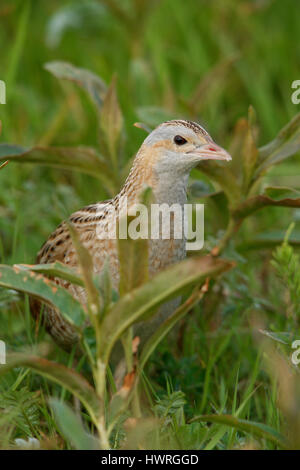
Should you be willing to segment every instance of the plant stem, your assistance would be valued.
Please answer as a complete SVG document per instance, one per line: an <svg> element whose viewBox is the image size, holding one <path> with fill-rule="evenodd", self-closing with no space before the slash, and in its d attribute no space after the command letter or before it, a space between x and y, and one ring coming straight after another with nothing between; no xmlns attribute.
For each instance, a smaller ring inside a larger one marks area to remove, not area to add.
<svg viewBox="0 0 300 470"><path fill-rule="evenodd" d="M140 402L139 395L138 384L137 382L136 387L134 384L134 388L132 402L132 408L133 414L135 418L139 418L142 416Z"/></svg>
<svg viewBox="0 0 300 470"><path fill-rule="evenodd" d="M224 235L217 246L212 250L212 255L217 256L219 255L223 252L231 238L233 237L238 230L240 226L242 221L240 220L235 220L235 219L231 217Z"/></svg>
<svg viewBox="0 0 300 470"><path fill-rule="evenodd" d="M133 331L131 326L124 334L122 338L122 343L124 351L126 364L127 368L127 373L131 372L133 368L133 356L132 349Z"/></svg>
<svg viewBox="0 0 300 470"><path fill-rule="evenodd" d="M105 450L109 450L110 448L107 432L105 425L105 417L103 416L102 415L99 419L99 421L97 427L99 435L100 441L101 449Z"/></svg>
<svg viewBox="0 0 300 470"><path fill-rule="evenodd" d="M108 432L106 428L105 411L105 399L104 399L106 387L106 366L99 357L97 361L97 366L94 373L94 379L98 396L100 400L100 415L97 421L97 427L99 435L100 443L102 449L106 450L110 448L108 436Z"/></svg>
<svg viewBox="0 0 300 470"><path fill-rule="evenodd" d="M132 348L133 334L133 330L131 326L125 333L122 338L122 342L124 350L127 369L128 374L132 372L134 367L133 360L133 352ZM141 410L137 383L134 387L132 398L132 411L135 418L140 418L142 414L141 415Z"/></svg>

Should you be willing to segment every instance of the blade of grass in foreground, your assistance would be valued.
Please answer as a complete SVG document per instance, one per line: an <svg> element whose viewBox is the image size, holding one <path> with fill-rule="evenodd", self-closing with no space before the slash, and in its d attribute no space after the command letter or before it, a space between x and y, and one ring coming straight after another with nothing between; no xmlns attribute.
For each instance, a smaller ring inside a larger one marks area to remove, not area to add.
<svg viewBox="0 0 300 470"><path fill-rule="evenodd" d="M283 436L271 427L264 424L237 418L233 416L224 414L222 415L202 415L194 417L190 421L191 423L196 421L209 422L216 423L229 426L244 432L252 434L257 437L266 439L274 443L281 448L287 449L287 443Z"/></svg>

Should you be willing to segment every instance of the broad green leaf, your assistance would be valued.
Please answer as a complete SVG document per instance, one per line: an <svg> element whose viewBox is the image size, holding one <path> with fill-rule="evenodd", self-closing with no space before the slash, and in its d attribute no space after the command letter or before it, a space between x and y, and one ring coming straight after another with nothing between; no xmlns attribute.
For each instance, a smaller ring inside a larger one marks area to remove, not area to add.
<svg viewBox="0 0 300 470"><path fill-rule="evenodd" d="M20 367L28 367L65 388L77 397L78 397L89 413L94 423L97 423L98 418L100 411L100 401L91 385L87 382L85 378L73 370L53 361L22 353L8 355L7 360L7 364L0 367L0 377L15 368Z"/></svg>
<svg viewBox="0 0 300 470"><path fill-rule="evenodd" d="M99 77L95 74L88 70L81 68L76 67L68 62L58 61L53 61L45 64L45 69L51 73L56 77L60 79L65 79L74 82L84 89L90 96L92 100L96 106L99 111L102 105L105 93L106 93L107 87L104 81Z"/></svg>
<svg viewBox="0 0 300 470"><path fill-rule="evenodd" d="M244 116L238 119L235 125L230 142L229 148L229 152L232 157L232 161L231 166L232 170L236 177L240 179L241 173L241 161L244 150L244 146L247 134L249 127L249 122Z"/></svg>
<svg viewBox="0 0 300 470"><path fill-rule="evenodd" d="M191 423L197 421L217 423L229 426L244 432L252 434L258 437L267 439L273 442L277 445L282 448L287 448L287 443L285 439L282 435L272 428L264 424L260 423L237 418L231 415L221 415L203 415L197 416L190 420Z"/></svg>
<svg viewBox="0 0 300 470"><path fill-rule="evenodd" d="M230 207L235 206L240 199L241 194L241 190L240 185L235 175L232 170L228 165L228 163L224 164L223 162L208 160L206 161L202 161L197 167L197 169L205 174L214 181L218 183L221 188L222 188L228 199Z"/></svg>
<svg viewBox="0 0 300 470"><path fill-rule="evenodd" d="M100 312L100 303L99 292L96 287L94 283L93 276L94 271L93 266L93 262L91 254L87 248L81 243L79 236L76 230L72 224L68 223L68 228L71 234L72 240L76 251L78 262L83 279L87 295L88 307L91 314L91 321L94 315Z"/></svg>
<svg viewBox="0 0 300 470"><path fill-rule="evenodd" d="M1 161L2 161L11 156L17 155L24 152L29 150L19 145L8 144L6 143L1 143L0 146L0 155Z"/></svg>
<svg viewBox="0 0 300 470"><path fill-rule="evenodd" d="M209 194L208 194L206 199L207 203L212 203L212 207L211 211L215 214L214 216L217 221L218 221L218 225L219 227L223 227L227 225L229 216L228 200L224 192L225 191L219 191Z"/></svg>
<svg viewBox="0 0 300 470"><path fill-rule="evenodd" d="M201 295L198 289L186 300L186 302L177 309L170 317L166 319L147 341L143 349L138 363L139 375L141 374L147 361L157 346L179 320L183 318L199 300ZM115 415L119 416L119 413L121 413L134 392L134 389L128 390L127 394L123 393L123 388L116 394L115 394L111 403L113 416L115 420ZM134 386L137 387L137 381Z"/></svg>
<svg viewBox="0 0 300 470"><path fill-rule="evenodd" d="M270 197L263 195L258 195L248 199L235 208L235 209L232 213L233 217L237 220L241 220L250 215L256 211L262 208L269 206L276 206L296 208L300 208L300 198L296 198L294 199L290 198L286 198L278 200L271 199Z"/></svg>
<svg viewBox="0 0 300 470"><path fill-rule="evenodd" d="M93 176L99 178L112 195L116 189L113 176L106 163L101 156L97 153L95 149L87 147L38 147L28 148L7 144L0 144L0 162L7 160L23 163L33 163L52 166L58 168L79 171Z"/></svg>
<svg viewBox="0 0 300 470"><path fill-rule="evenodd" d="M58 261L53 262L55 263L44 264L28 265L23 264L17 265L13 265L18 269L26 271L31 271L37 273L41 273L46 275L52 278L57 277L61 279L69 281L70 283L84 287L84 283L82 279L76 270Z"/></svg>
<svg viewBox="0 0 300 470"><path fill-rule="evenodd" d="M269 186L271 187L266 187L264 190L264 194L269 197L276 200L284 198L300 198L300 191L296 189L288 187L280 186Z"/></svg>
<svg viewBox="0 0 300 470"><path fill-rule="evenodd" d="M134 240L129 236L125 239L118 239L118 254L120 266L120 276L119 291L121 296L141 285L148 280L148 239L138 239ZM127 227L136 218L132 217L127 217Z"/></svg>
<svg viewBox="0 0 300 470"><path fill-rule="evenodd" d="M191 182L188 187L188 194L189 194L194 198L205 198L210 197L216 194L216 192L211 185L210 186L207 182L198 179Z"/></svg>
<svg viewBox="0 0 300 470"><path fill-rule="evenodd" d="M179 306L171 316L166 319L154 333L147 341L142 351L139 362L139 366L142 371L146 363L150 356L157 346L168 333L175 325L179 321L188 313L199 300L201 295L197 289L180 307Z"/></svg>
<svg viewBox="0 0 300 470"><path fill-rule="evenodd" d="M108 256L105 261L102 269L99 275L98 280L98 287L101 295L102 305L102 310L104 314L106 310L112 301L114 301L113 297L114 291L113 292L111 277L109 267L109 261Z"/></svg>
<svg viewBox="0 0 300 470"><path fill-rule="evenodd" d="M84 310L81 304L71 295L69 291L57 285L45 277L41 274L37 274L32 271L25 271L16 267L0 265L0 287L11 289L31 295L39 299L45 303L52 305L59 309L68 322L79 327L81 326L86 318Z"/></svg>
<svg viewBox="0 0 300 470"><path fill-rule="evenodd" d="M62 433L67 440L72 443L76 450L99 450L99 441L92 435L86 431L81 420L79 418L70 407L63 402L53 398L49 400L52 410L53 409L57 423Z"/></svg>
<svg viewBox="0 0 300 470"><path fill-rule="evenodd" d="M139 220L138 216L130 216L126 215L120 219L119 224L126 223L126 238L118 238L118 253L120 268L119 267L120 273L119 292L121 296L128 292L141 285L148 280L149 275L148 258L148 233L144 234L140 233L140 238L134 240L129 233L130 224L135 223L139 224ZM149 210L152 199L152 189L147 186L141 193L139 197L140 203ZM151 224L148 223L147 230L151 231ZM144 215L137 210L139 216ZM143 230L141 226L139 230ZM120 224L118 228L120 231Z"/></svg>
<svg viewBox="0 0 300 470"><path fill-rule="evenodd" d="M125 295L113 306L109 313L104 319L102 326L103 343L102 346L102 359L104 363L107 363L112 349L115 343L126 329L150 312L154 312L157 307L171 298L175 297L186 288L196 285L208 277L214 277L233 267L234 264L228 261L214 258L210 256L205 256L200 258L191 258L183 261L170 267L164 271L159 273L151 280L141 286Z"/></svg>
<svg viewBox="0 0 300 470"><path fill-rule="evenodd" d="M119 288L120 296L143 284L148 278L148 241L140 239L135 240L129 239L123 240L119 240L118 244L118 248L120 267L120 281Z"/></svg>
<svg viewBox="0 0 300 470"><path fill-rule="evenodd" d="M273 141L259 149L259 161L260 163L256 171L256 176L258 176L273 165L279 163L300 150L300 113L298 113L279 133Z"/></svg>

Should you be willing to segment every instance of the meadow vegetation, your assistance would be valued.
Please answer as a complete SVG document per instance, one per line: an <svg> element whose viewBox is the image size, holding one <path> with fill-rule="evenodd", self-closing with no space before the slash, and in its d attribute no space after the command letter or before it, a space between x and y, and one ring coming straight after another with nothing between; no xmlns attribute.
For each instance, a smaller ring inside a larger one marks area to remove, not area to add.
<svg viewBox="0 0 300 470"><path fill-rule="evenodd" d="M43 448L54 449L300 449L300 367L292 362L293 342L300 338L300 264L298 251L300 243L300 121L299 106L291 103L292 82L300 78L297 66L300 54L298 9L294 0L272 1L136 0L34 1L2 0L0 8L0 79L6 81L6 105L0 105L1 132L0 148L0 339L7 344L8 362L0 367L0 449L16 448L15 438L37 438ZM149 281L147 277L147 250L144 242L120 241L121 282L118 294L112 288L107 270L99 277L92 276L92 261L70 225L81 267L81 275L59 264L30 267L42 243L60 222L82 206L116 195L126 178L132 159L149 130L166 119L187 118L203 124L217 141L233 155L233 162L226 167L209 161L191 175L188 195L191 201L205 203L205 249ZM55 345L40 323L31 320L29 294L56 305L79 333L81 354L64 352ZM132 326L137 320L150 318L157 305L183 292L183 303L142 348L132 337ZM62 288L55 290L43 278L54 275L87 287L88 304L84 308ZM120 382L110 358L114 346L121 339L126 359L126 375Z"/></svg>

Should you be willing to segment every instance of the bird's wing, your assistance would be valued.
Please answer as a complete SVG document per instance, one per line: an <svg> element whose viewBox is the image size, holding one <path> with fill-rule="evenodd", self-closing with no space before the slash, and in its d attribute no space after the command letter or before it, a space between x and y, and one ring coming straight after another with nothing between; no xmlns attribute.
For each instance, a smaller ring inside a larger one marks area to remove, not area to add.
<svg viewBox="0 0 300 470"><path fill-rule="evenodd" d="M75 253L70 233L66 221L63 221L49 237L40 250L37 256L37 263L42 264L57 261L72 265L76 265L73 255ZM96 236L96 226L104 219L107 212L107 208L111 201L109 200L100 203L89 205L72 214L69 219L69 220L77 231L83 244L89 244Z"/></svg>
<svg viewBox="0 0 300 470"><path fill-rule="evenodd" d="M97 226L104 226L106 222L105 218L108 212L108 208L111 204L111 200L89 205L74 213L70 216L69 220L77 231L81 241L93 254L93 250L99 250L99 244L102 241L97 239ZM51 263L58 261L62 262L74 268L78 266L76 253L72 241L67 222L63 221L50 236L39 251L36 262L40 264ZM44 310L43 317L46 329L61 347L69 351L78 341L78 335L76 331L63 317L54 307L46 306ZM84 301L85 297L85 293L83 288L70 284L70 282L54 277L53 281L69 290L79 300ZM37 325L39 325L39 319L41 311L41 303L38 299L30 298L31 313L36 319Z"/></svg>

